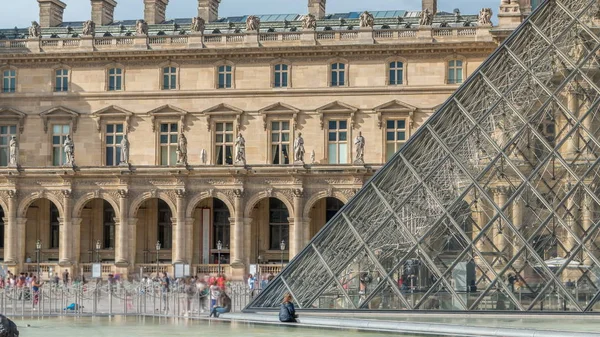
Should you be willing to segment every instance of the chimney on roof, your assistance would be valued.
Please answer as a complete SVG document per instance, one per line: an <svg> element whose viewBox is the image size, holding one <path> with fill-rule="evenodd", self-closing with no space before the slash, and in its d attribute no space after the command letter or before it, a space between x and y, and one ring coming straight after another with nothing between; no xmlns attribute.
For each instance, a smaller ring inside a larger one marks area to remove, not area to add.
<svg viewBox="0 0 600 337"><path fill-rule="evenodd" d="M425 9L429 9L433 14L437 13L437 0L422 0L422 10L425 11Z"/></svg>
<svg viewBox="0 0 600 337"><path fill-rule="evenodd" d="M198 16L205 20L205 22L213 22L218 20L218 11L221 0L198 0Z"/></svg>
<svg viewBox="0 0 600 337"><path fill-rule="evenodd" d="M111 24L114 20L114 10L117 4L116 0L91 0L92 9L91 14L91 20L98 25L107 25Z"/></svg>
<svg viewBox="0 0 600 337"><path fill-rule="evenodd" d="M325 17L326 13L326 0L308 0L308 13L314 15L316 19L322 19Z"/></svg>
<svg viewBox="0 0 600 337"><path fill-rule="evenodd" d="M60 26L63 22L63 14L66 4L59 0L38 0L40 13L39 16L39 22L40 26L46 28Z"/></svg>
<svg viewBox="0 0 600 337"><path fill-rule="evenodd" d="M144 20L149 24L160 24L164 22L166 17L166 8L168 4L169 0L144 0L144 6L145 4L144 13Z"/></svg>

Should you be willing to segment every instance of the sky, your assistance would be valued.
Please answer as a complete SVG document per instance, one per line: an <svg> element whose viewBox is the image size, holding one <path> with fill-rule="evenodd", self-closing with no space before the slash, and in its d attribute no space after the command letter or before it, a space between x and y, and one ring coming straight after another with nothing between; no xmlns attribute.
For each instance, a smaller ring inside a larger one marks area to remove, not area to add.
<svg viewBox="0 0 600 337"><path fill-rule="evenodd" d="M251 14L307 14L307 0L222 0L219 11L221 17ZM358 11L393 10L421 10L421 0L327 0L327 13ZM37 0L0 0L0 8L2 8L2 19L0 19L0 27L4 28L19 27L28 27L33 20L38 21L39 12ZM489 7L496 13L501 0L438 0L439 9L450 12L458 7L464 14L477 14L482 7ZM90 17L91 5L89 0L63 0L67 5L64 16L64 21L85 21ZM182 18L187 18L197 15L197 0L170 0L167 10L167 19ZM115 11L115 20L143 18L143 0L116 0L118 4Z"/></svg>

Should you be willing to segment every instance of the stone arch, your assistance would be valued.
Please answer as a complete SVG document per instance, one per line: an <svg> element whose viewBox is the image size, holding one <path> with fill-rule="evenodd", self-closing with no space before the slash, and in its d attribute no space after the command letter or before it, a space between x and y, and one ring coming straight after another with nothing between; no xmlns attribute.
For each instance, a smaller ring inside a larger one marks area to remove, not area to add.
<svg viewBox="0 0 600 337"><path fill-rule="evenodd" d="M186 218L191 218L196 207L200 202L206 199L211 198L215 198L221 200L226 205L229 210L231 217L234 214L235 210L230 200L224 193L215 191L214 194L208 191L205 191L194 195L187 204L186 214Z"/></svg>
<svg viewBox="0 0 600 337"><path fill-rule="evenodd" d="M25 218L27 215L27 211L30 205L35 201L39 199L47 199L51 201L57 208L59 212L59 217L64 218L63 202L53 193L48 193L48 191L39 192L33 193L23 198L19 204L17 215L17 217Z"/></svg>
<svg viewBox="0 0 600 337"><path fill-rule="evenodd" d="M254 207L263 199L272 197L281 200L286 206L291 217L294 213L294 209L292 203L285 194L279 191L267 192L269 191L263 191L254 195L247 201L246 206L244 212L244 218L250 218L252 214L251 214Z"/></svg>
<svg viewBox="0 0 600 337"><path fill-rule="evenodd" d="M303 213L303 218L309 218L310 212L313 206L320 200L324 198L331 197L335 198L339 200L344 203L344 205L348 203L349 199L345 195L339 191L321 191L314 194L306 201Z"/></svg>
<svg viewBox="0 0 600 337"><path fill-rule="evenodd" d="M83 209L88 202L94 199L102 199L110 203L112 207L115 212L115 216L119 219L121 210L119 208L119 204L113 197L113 196L106 192L102 192L98 193L94 192L89 192L84 195L75 201L73 209L73 214L72 214L74 218L79 218Z"/></svg>
<svg viewBox="0 0 600 337"><path fill-rule="evenodd" d="M168 204L174 217L177 213L177 209L176 206L171 199L166 191L158 191L154 193L152 192L146 192L142 193L133 200L130 205L129 212L129 217L134 218L139 208L147 199L157 198L162 200Z"/></svg>
<svg viewBox="0 0 600 337"><path fill-rule="evenodd" d="M6 199L8 197L5 193L5 195L0 197L0 206L5 213L5 216L7 216L9 211L8 207L8 203Z"/></svg>

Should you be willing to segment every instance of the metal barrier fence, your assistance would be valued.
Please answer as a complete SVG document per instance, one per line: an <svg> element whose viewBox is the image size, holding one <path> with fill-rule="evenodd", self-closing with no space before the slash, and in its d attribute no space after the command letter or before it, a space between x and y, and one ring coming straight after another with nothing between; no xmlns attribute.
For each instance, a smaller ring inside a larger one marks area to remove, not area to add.
<svg viewBox="0 0 600 337"><path fill-rule="evenodd" d="M7 316L16 317L58 316L65 315L126 315L180 317L206 317L210 313L211 307L210 294L203 294L197 291L186 292L183 286L171 286L167 291L163 291L158 283L149 284L124 282L115 284L99 283L92 283L67 286L52 284L44 284L37 293L30 288L8 288L0 289L0 312ZM252 292L242 284L233 284L225 290L232 302L231 312L240 312L259 291Z"/></svg>

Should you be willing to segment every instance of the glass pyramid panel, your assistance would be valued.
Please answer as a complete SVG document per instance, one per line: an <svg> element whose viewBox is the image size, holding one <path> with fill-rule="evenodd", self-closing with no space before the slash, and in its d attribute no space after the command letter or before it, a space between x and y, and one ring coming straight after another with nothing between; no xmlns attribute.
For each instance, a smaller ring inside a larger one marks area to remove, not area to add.
<svg viewBox="0 0 600 337"><path fill-rule="evenodd" d="M546 0L416 133L398 152L249 306L253 309L278 307L284 294L291 293L300 309L346 310L559 311L582 312L600 310L600 8L598 0Z"/></svg>

